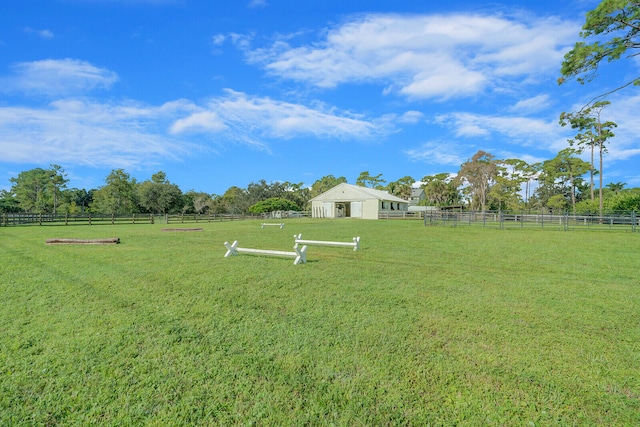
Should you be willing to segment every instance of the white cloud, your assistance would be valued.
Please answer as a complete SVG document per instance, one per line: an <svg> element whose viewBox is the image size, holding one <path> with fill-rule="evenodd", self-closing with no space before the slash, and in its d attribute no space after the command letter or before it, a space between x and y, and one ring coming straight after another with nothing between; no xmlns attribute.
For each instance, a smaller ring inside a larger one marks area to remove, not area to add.
<svg viewBox="0 0 640 427"><path fill-rule="evenodd" d="M187 117L176 120L170 128L171 133L175 134L188 131L217 133L227 129L227 127L215 112L205 111L200 111L192 114Z"/></svg>
<svg viewBox="0 0 640 427"><path fill-rule="evenodd" d="M246 44L248 61L263 65L268 72L281 77L300 81L320 87L331 88L343 83L383 83L385 93L398 93L411 98L446 98L476 95L486 88L497 88L512 80L533 82L556 71L564 53L579 31L579 24L555 19L537 19L529 16L514 18L474 14L428 15L401 15L370 14L354 18L327 31L323 39L317 42L295 47L280 39L267 48L250 50Z"/></svg>
<svg viewBox="0 0 640 427"><path fill-rule="evenodd" d="M365 140L388 133L390 127L386 124L379 123L341 111L336 110L319 105L314 108L264 97L250 97L243 93L228 90L226 96L211 99L205 107L185 118L176 121L172 127L172 131L177 133L195 130L199 131L218 132L225 131L228 136L237 141L264 147L264 140L282 138L287 139L307 135L318 138L333 139L361 139ZM211 124L208 128L204 123Z"/></svg>
<svg viewBox="0 0 640 427"><path fill-rule="evenodd" d="M147 107L134 104L104 104L83 100L59 100L43 108L11 107L0 107L0 149L4 161L19 163L69 163L82 165L135 168L167 158L177 159L186 155L193 146L164 135L168 118L192 109L188 103L176 102L156 107Z"/></svg>
<svg viewBox="0 0 640 427"><path fill-rule="evenodd" d="M25 27L23 32L30 34L35 34L40 37L46 39L50 39L54 37L54 33L51 31L47 29L41 30L37 30L30 27Z"/></svg>
<svg viewBox="0 0 640 427"><path fill-rule="evenodd" d="M424 119L424 114L418 111L407 111L398 118L398 121L401 123L415 124Z"/></svg>
<svg viewBox="0 0 640 427"><path fill-rule="evenodd" d="M266 0L251 0L248 5L249 8L260 8L268 6Z"/></svg>
<svg viewBox="0 0 640 427"><path fill-rule="evenodd" d="M219 46L223 44L226 38L227 37L223 34L217 34L212 37L212 43L217 46Z"/></svg>
<svg viewBox="0 0 640 427"><path fill-rule="evenodd" d="M627 160L632 157L640 155L640 147L637 142L640 141L640 123L637 117L637 111L640 111L640 95L630 96L621 95L611 100L611 104L603 113L603 120L607 121L610 120L614 122L618 125L613 131L616 136L608 141L608 152L605 156L611 160Z"/></svg>
<svg viewBox="0 0 640 427"><path fill-rule="evenodd" d="M226 95L212 99L203 107L186 100L176 100L155 107L132 102L104 103L86 99L60 99L42 107L0 107L0 151L5 162L24 163L53 163L130 168L139 168L167 159L179 160L202 150L212 151L227 143L240 143L269 152L274 140L307 136L314 138L342 140L349 139L369 140L385 135L393 129L393 125L383 121L370 120L318 104L312 107L260 97L255 98L229 90ZM205 136L216 135L208 141ZM196 139L193 134L200 134Z"/></svg>
<svg viewBox="0 0 640 427"><path fill-rule="evenodd" d="M533 113L541 111L548 109L551 104L551 100L549 96L545 94L541 94L530 98L523 99L517 102L514 106L509 109L513 112L524 113Z"/></svg>
<svg viewBox="0 0 640 427"><path fill-rule="evenodd" d="M21 92L29 94L59 95L80 94L98 88L108 88L119 79L116 73L103 68L98 68L87 62L71 59L58 60L48 59L38 61L13 64L12 69L15 75L0 77L0 86L4 92Z"/></svg>
<svg viewBox="0 0 640 427"><path fill-rule="evenodd" d="M541 119L515 116L492 116L470 113L451 113L436 116L436 123L453 128L455 135L459 137L470 137L489 136L495 133L508 137L508 141L514 144L528 146L541 145L546 146L552 141L557 140L563 132L556 120L546 121Z"/></svg>
<svg viewBox="0 0 640 427"><path fill-rule="evenodd" d="M454 166L459 167L466 159L462 152L467 150L465 150L456 143L451 141L430 141L415 149L411 149L404 152L411 160L424 162L430 164L436 164L446 166Z"/></svg>

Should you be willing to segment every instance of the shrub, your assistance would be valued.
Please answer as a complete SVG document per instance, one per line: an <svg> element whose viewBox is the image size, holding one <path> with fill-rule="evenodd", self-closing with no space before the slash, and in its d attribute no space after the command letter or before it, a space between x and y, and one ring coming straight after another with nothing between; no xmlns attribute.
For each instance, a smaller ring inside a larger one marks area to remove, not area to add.
<svg viewBox="0 0 640 427"><path fill-rule="evenodd" d="M299 211L300 209L298 205L291 201L283 198L270 198L259 202L255 204L249 208L249 212L254 213L263 213L277 211L288 211L290 210Z"/></svg>

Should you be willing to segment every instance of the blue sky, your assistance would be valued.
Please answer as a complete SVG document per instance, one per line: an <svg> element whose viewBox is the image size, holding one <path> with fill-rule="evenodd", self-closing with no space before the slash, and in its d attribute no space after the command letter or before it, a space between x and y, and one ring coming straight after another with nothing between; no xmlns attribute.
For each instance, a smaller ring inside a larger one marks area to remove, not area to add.
<svg viewBox="0 0 640 427"><path fill-rule="evenodd" d="M231 186L243 187L260 180L311 184L326 175L343 176L352 184L363 170L391 182L408 175L416 179L439 172L457 172L461 164L482 149L501 159L518 158L531 162L553 158L567 143L573 132L558 125L559 113L578 109L594 97L638 75L639 62L620 61L601 68L599 79L585 87L573 82L557 86L562 56L576 42L586 11L594 8L599 1L444 1L335 0L315 1L265 0L8 0L0 5L0 189L10 189L10 178L25 170L59 164L68 172L69 188L98 188L112 169L121 168L141 182L161 170L182 189L222 194ZM605 160L604 182L626 182L628 187L640 186L640 120L640 93L635 86L608 97L612 104L605 112L605 119L619 123Z"/></svg>

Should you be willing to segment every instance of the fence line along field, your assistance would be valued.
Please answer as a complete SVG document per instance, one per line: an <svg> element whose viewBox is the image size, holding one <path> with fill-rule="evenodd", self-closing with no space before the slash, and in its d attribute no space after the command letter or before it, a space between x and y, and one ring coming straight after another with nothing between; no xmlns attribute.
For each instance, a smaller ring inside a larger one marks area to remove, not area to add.
<svg viewBox="0 0 640 427"><path fill-rule="evenodd" d="M258 221L201 222L197 233L162 233L164 223L61 227L1 227L0 241L0 425L513 425L635 425L640 418L640 298L638 275L640 246L639 233L590 233L529 228L426 227L419 221L383 221L284 219L285 228L262 228ZM307 263L293 266L290 259L258 256L225 257L224 242L237 240L248 247L292 250L294 233L311 240L340 242L362 237L357 251L309 245ZM46 239L92 239L115 236L120 240L116 245L46 245Z"/></svg>

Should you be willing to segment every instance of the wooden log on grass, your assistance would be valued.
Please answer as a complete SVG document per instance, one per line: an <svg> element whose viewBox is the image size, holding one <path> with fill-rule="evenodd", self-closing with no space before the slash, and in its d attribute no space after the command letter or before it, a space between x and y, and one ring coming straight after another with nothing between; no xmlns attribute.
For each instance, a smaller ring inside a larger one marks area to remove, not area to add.
<svg viewBox="0 0 640 427"><path fill-rule="evenodd" d="M57 238L47 239L46 242L47 245L58 244L94 244L116 244L120 243L120 239L117 237L112 238L88 239L66 238Z"/></svg>

